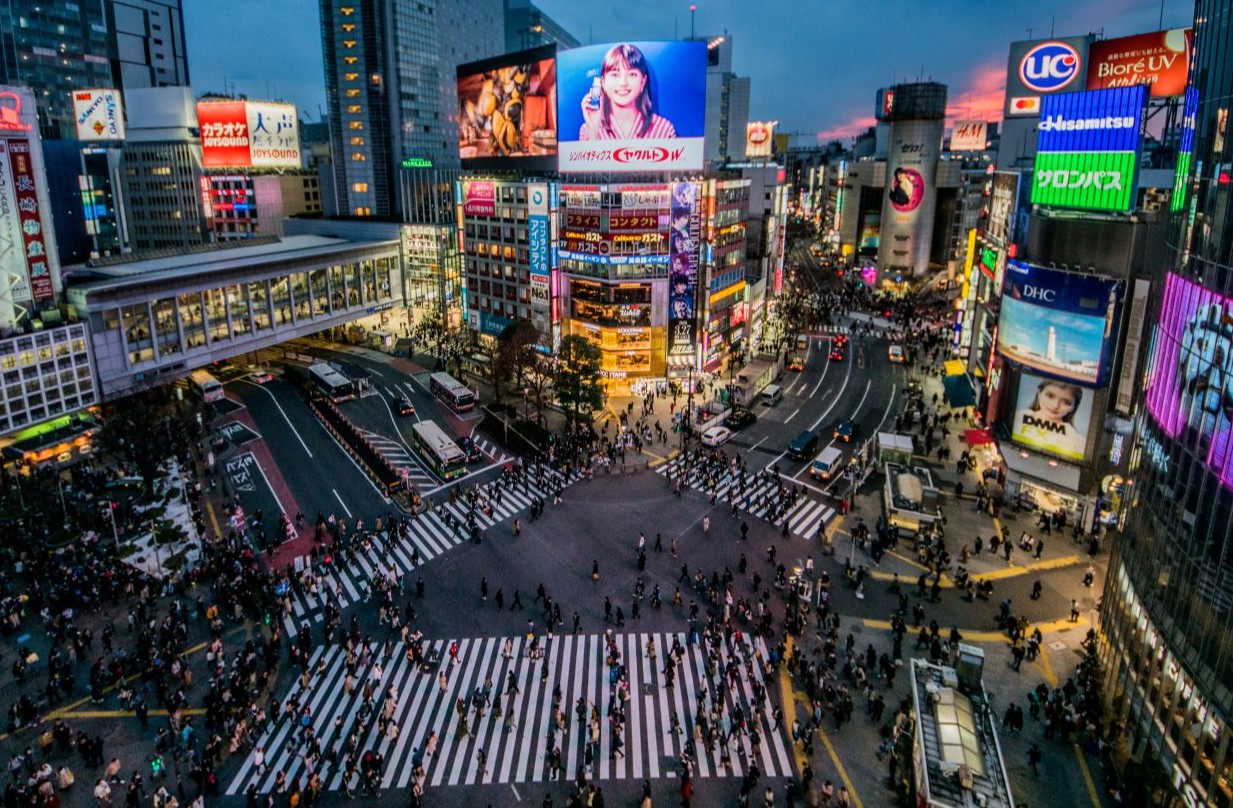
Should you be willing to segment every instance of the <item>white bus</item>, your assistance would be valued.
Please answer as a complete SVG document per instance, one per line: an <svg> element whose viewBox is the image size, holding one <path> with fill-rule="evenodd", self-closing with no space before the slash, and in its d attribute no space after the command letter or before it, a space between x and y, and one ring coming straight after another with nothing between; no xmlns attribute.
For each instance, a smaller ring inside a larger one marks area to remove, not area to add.
<svg viewBox="0 0 1233 808"><path fill-rule="evenodd" d="M224 390L222 384L204 369L199 369L191 372L190 381L205 403L211 403L224 399Z"/></svg>
<svg viewBox="0 0 1233 808"><path fill-rule="evenodd" d="M465 454L455 441L451 440L440 427L433 422L427 420L412 425L414 447L431 469L443 480L447 481L466 474Z"/></svg>
<svg viewBox="0 0 1233 808"><path fill-rule="evenodd" d="M326 397L335 402L346 400L354 397L354 387L351 381L344 375L327 363L322 362L312 365L309 369L309 377L314 386Z"/></svg>
<svg viewBox="0 0 1233 808"><path fill-rule="evenodd" d="M445 403L453 410L460 413L473 409L476 403L476 394L463 384L448 374L443 372L431 374L430 381L430 391L439 399Z"/></svg>

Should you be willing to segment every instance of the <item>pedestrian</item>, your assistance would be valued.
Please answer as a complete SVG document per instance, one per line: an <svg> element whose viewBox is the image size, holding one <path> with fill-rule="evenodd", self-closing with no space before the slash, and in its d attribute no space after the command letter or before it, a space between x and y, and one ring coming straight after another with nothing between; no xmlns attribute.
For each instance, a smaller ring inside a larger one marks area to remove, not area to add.
<svg viewBox="0 0 1233 808"><path fill-rule="evenodd" d="M480 589L481 591L481 598L482 602L487 602L488 594L488 582L486 576L482 577Z"/></svg>
<svg viewBox="0 0 1233 808"><path fill-rule="evenodd" d="M1034 776L1039 776L1038 766L1042 759L1043 753L1038 744L1033 743L1028 751L1028 760Z"/></svg>
<svg viewBox="0 0 1233 808"><path fill-rule="evenodd" d="M593 582L598 583L600 577L599 572L599 568L598 561L597 559L593 561L591 576Z"/></svg>
<svg viewBox="0 0 1233 808"><path fill-rule="evenodd" d="M1079 621L1080 609L1076 598L1071 600L1070 617L1070 622L1075 623Z"/></svg>
<svg viewBox="0 0 1233 808"><path fill-rule="evenodd" d="M1044 543L1042 539L1037 539L1034 554L1034 558L1038 560L1042 557Z"/></svg>
<svg viewBox="0 0 1233 808"><path fill-rule="evenodd" d="M704 515L702 522L702 529L704 534L709 532L710 523L710 519L709 515Z"/></svg>
<svg viewBox="0 0 1233 808"><path fill-rule="evenodd" d="M1083 578L1083 585L1087 588L1091 588L1094 582L1095 572L1094 566L1089 564Z"/></svg>

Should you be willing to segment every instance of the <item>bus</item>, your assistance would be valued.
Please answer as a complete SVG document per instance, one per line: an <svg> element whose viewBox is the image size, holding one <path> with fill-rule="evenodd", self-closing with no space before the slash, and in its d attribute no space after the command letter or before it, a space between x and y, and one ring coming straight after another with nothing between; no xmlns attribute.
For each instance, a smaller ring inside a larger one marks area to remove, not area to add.
<svg viewBox="0 0 1233 808"><path fill-rule="evenodd" d="M434 473L444 480L449 481L466 473L465 454L455 441L451 440L440 427L433 422L426 420L412 425L414 447Z"/></svg>
<svg viewBox="0 0 1233 808"><path fill-rule="evenodd" d="M448 374L443 372L431 374L430 381L430 391L439 399L445 403L453 410L460 413L473 409L476 403L476 396L474 392Z"/></svg>
<svg viewBox="0 0 1233 808"><path fill-rule="evenodd" d="M317 390L332 401L337 402L353 398L355 394L352 382L328 363L321 362L311 366L308 371L310 381Z"/></svg>
<svg viewBox="0 0 1233 808"><path fill-rule="evenodd" d="M222 384L204 369L193 370L189 379L205 403L211 403L224 399L224 392Z"/></svg>

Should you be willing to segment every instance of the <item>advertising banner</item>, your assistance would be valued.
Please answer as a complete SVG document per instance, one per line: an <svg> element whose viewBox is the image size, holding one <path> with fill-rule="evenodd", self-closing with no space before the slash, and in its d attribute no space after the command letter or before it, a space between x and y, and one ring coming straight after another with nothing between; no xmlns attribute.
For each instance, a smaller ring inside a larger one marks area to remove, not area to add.
<svg viewBox="0 0 1233 808"><path fill-rule="evenodd" d="M701 170L703 164L706 81L706 42L639 42L589 46L560 52L557 57L560 125L559 168L560 172Z"/></svg>
<svg viewBox="0 0 1233 808"><path fill-rule="evenodd" d="M114 89L88 89L73 91L72 96L77 139L85 141L113 141L124 140L126 135L124 115L120 91Z"/></svg>
<svg viewBox="0 0 1233 808"><path fill-rule="evenodd" d="M1027 116L1040 114L1042 99L1053 93L1082 89L1085 85L1089 37L1082 36L1040 40L1013 42L1010 47L1007 72L1005 116Z"/></svg>
<svg viewBox="0 0 1233 808"><path fill-rule="evenodd" d="M529 206L528 227L530 275L546 284L550 273L548 199L547 185L543 183L532 183L527 188Z"/></svg>
<svg viewBox="0 0 1233 808"><path fill-rule="evenodd" d="M958 121L954 127L949 147L952 152L961 151L982 151L986 148L988 140L987 123L982 121Z"/></svg>
<svg viewBox="0 0 1233 808"><path fill-rule="evenodd" d="M42 219L35 175L30 153L31 142L24 138L12 138L7 140L8 159L11 172L16 209L22 240L22 251L25 257L25 268L32 296L35 301L51 298L54 294L48 255L42 230Z"/></svg>
<svg viewBox="0 0 1233 808"><path fill-rule="evenodd" d="M1034 204L1090 210L1129 211L1135 205L1147 91L1143 84L1129 87L1054 95L1043 100L1031 197Z"/></svg>
<svg viewBox="0 0 1233 808"><path fill-rule="evenodd" d="M931 120L895 120L890 127L890 143L888 150L886 190L881 216L879 264L885 268L913 273L926 271L928 264L928 254L936 204L935 183L937 163L941 146L944 123L941 119Z"/></svg>
<svg viewBox="0 0 1233 808"><path fill-rule="evenodd" d="M990 197L990 210L986 228L986 236L1004 246L1012 240L1012 222L1016 211L1021 175L1017 172L996 172L992 177Z"/></svg>
<svg viewBox="0 0 1233 808"><path fill-rule="evenodd" d="M1177 212L1183 208L1185 200L1185 190L1190 172L1193 156L1195 129L1198 101L1198 90L1192 87L1186 90L1183 106L1183 115L1173 189L1170 204L1170 212Z"/></svg>
<svg viewBox="0 0 1233 808"><path fill-rule="evenodd" d="M556 168L557 140L557 70L555 46L547 46L462 65L457 68L458 122L459 154L464 169L516 169L549 170Z"/></svg>
<svg viewBox="0 0 1233 808"><path fill-rule="evenodd" d="M1070 383L1029 374L1022 374L1019 379L1018 393L1011 426L1012 442L1069 460L1081 461L1085 459L1087 440L1091 422L1093 398L1092 392Z"/></svg>
<svg viewBox="0 0 1233 808"><path fill-rule="evenodd" d="M997 350L1006 359L1046 375L1078 384L1099 387L1106 383L1112 342L1115 335L1119 305L1124 289L1124 281L1039 267L1011 259L1006 266L997 338Z"/></svg>
<svg viewBox="0 0 1233 808"><path fill-rule="evenodd" d="M1160 98L1182 95L1185 90L1193 43L1193 30L1178 28L1094 42L1089 47L1086 89L1104 89L1142 84L1149 87L1151 97Z"/></svg>
<svg viewBox="0 0 1233 808"><path fill-rule="evenodd" d="M463 181L463 211L465 216L479 216L490 217L495 216L495 183L490 181Z"/></svg>
<svg viewBox="0 0 1233 808"><path fill-rule="evenodd" d="M779 121L759 122L747 122L746 129L745 155L746 159L762 158L770 158L773 153L773 142L774 129Z"/></svg>
<svg viewBox="0 0 1233 808"><path fill-rule="evenodd" d="M298 115L295 106L281 103L238 101L203 101L197 103L197 117L201 136L203 167L245 167L300 168L302 164L298 128Z"/></svg>
<svg viewBox="0 0 1233 808"><path fill-rule="evenodd" d="M0 270L6 286L10 286L15 297L22 300L30 299L28 274L20 216L17 205L11 165L8 153L8 140L0 137Z"/></svg>
<svg viewBox="0 0 1233 808"><path fill-rule="evenodd" d="M1146 407L1153 420L1171 438L1183 437L1188 446L1196 447L1208 466L1218 473L1224 486L1233 488L1233 465L1230 461L1230 433L1233 428L1233 304L1229 299L1170 272L1166 279L1156 336L1148 367L1146 387Z"/></svg>
<svg viewBox="0 0 1233 808"><path fill-rule="evenodd" d="M695 336L698 244L701 226L700 206L697 198L698 186L692 182L673 183L671 210L669 293L669 313L668 356L694 357L696 353Z"/></svg>

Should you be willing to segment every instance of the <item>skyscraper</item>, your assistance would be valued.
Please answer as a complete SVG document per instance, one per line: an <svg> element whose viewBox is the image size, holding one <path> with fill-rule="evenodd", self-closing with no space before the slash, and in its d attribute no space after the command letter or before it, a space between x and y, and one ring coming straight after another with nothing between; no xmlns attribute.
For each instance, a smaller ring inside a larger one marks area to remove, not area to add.
<svg viewBox="0 0 1233 808"><path fill-rule="evenodd" d="M726 32L720 36L697 39L707 42L707 66L705 120L705 160L715 163L744 160L746 126L749 116L750 78L737 76L732 70L733 37Z"/></svg>
<svg viewBox="0 0 1233 808"><path fill-rule="evenodd" d="M502 53L505 45L502 0L320 0L323 52L334 167L334 192L341 215L388 217L401 213L396 177L403 160L429 161L435 168L458 169L456 75L458 64Z"/></svg>
<svg viewBox="0 0 1233 808"><path fill-rule="evenodd" d="M1226 135L1228 97L1233 94L1233 65L1226 57L1233 45L1233 7L1225 0L1198 0L1195 6L1195 45L1178 177L1169 228L1168 260L1152 280L1152 352L1137 397L1131 483L1113 480L1108 495L1130 501L1123 533L1116 542L1100 612L1106 660L1106 694L1116 728L1110 740L1136 764L1127 773L1150 772L1140 783L1128 782L1126 794L1147 791L1142 785L1171 783L1160 805L1227 806L1233 803L1233 753L1227 726L1233 714L1233 336L1233 198L1226 171L1233 143Z"/></svg>
<svg viewBox="0 0 1233 808"><path fill-rule="evenodd" d="M505 49L507 53L550 44L557 44L560 49L566 49L578 47L580 43L572 34L528 0L504 0Z"/></svg>

